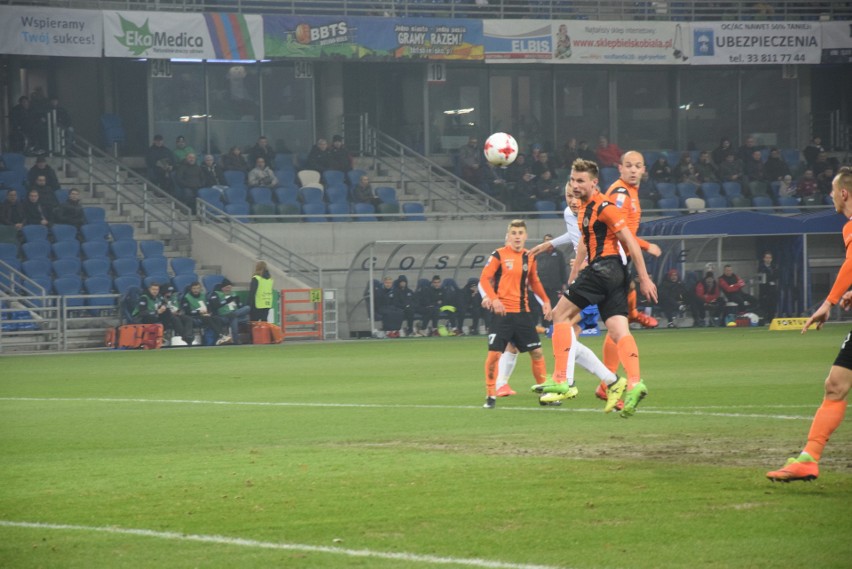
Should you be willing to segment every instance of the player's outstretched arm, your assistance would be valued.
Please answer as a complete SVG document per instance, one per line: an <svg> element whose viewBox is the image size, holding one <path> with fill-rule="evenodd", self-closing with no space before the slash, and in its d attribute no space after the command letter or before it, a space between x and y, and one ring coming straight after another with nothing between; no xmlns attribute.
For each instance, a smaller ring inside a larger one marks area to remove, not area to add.
<svg viewBox="0 0 852 569"><path fill-rule="evenodd" d="M822 304L817 311L812 314L807 320L802 328L801 333L804 334L808 331L808 329L812 324L816 324L817 330L821 329L823 325L829 318L831 308L833 305L827 300L822 303Z"/></svg>
<svg viewBox="0 0 852 569"><path fill-rule="evenodd" d="M529 250L529 255L533 257L541 253L549 252L554 249L549 242L544 242L535 246Z"/></svg>

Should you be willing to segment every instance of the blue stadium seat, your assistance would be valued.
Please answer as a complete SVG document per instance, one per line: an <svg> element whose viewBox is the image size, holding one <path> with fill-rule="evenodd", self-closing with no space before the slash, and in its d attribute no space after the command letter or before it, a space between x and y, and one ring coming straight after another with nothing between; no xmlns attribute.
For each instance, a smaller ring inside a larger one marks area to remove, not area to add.
<svg viewBox="0 0 852 569"><path fill-rule="evenodd" d="M236 170L225 170L223 173L228 186L231 188L246 188L246 175L244 172Z"/></svg>
<svg viewBox="0 0 852 569"><path fill-rule="evenodd" d="M43 225L25 225L21 228L21 232L26 242L29 242L39 240L47 240L49 235L48 228Z"/></svg>
<svg viewBox="0 0 852 569"><path fill-rule="evenodd" d="M87 293L92 294L110 294L112 291L112 279L107 276L98 275L100 276L90 276L84 280L84 288ZM113 304L111 300L109 304Z"/></svg>
<svg viewBox="0 0 852 569"><path fill-rule="evenodd" d="M245 186L239 187L231 186L225 190L225 199L227 204L244 203L247 201L247 194L248 190Z"/></svg>
<svg viewBox="0 0 852 569"><path fill-rule="evenodd" d="M168 273L168 261L166 257L162 256L160 257L145 257L141 262L142 271L147 276L166 274Z"/></svg>
<svg viewBox="0 0 852 569"><path fill-rule="evenodd" d="M17 171L24 170L26 173L26 157L23 153L9 152L3 152L2 157L3 161L9 171Z"/></svg>
<svg viewBox="0 0 852 569"><path fill-rule="evenodd" d="M710 198L717 197L721 195L721 188L720 184L712 182L706 182L701 184L700 188L702 193L705 200L709 200Z"/></svg>
<svg viewBox="0 0 852 569"><path fill-rule="evenodd" d="M657 183L657 188L662 198L673 198L677 197L677 188L675 184L663 182Z"/></svg>
<svg viewBox="0 0 852 569"><path fill-rule="evenodd" d="M139 261L134 257L120 257L122 258L117 258L112 261L112 270L116 277L127 276L138 276L139 272Z"/></svg>
<svg viewBox="0 0 852 569"><path fill-rule="evenodd" d="M782 196L778 198L778 204L780 207L779 212L786 214L797 214L801 212L798 199L792 196Z"/></svg>
<svg viewBox="0 0 852 569"><path fill-rule="evenodd" d="M62 188L60 188L54 191L54 195L56 199L59 204L63 204L67 202L68 196L70 190Z"/></svg>
<svg viewBox="0 0 852 569"><path fill-rule="evenodd" d="M104 208L95 206L84 206L83 209L85 219L87 224L96 223L101 223L106 222L106 213Z"/></svg>
<svg viewBox="0 0 852 569"><path fill-rule="evenodd" d="M139 240L139 247L143 257L160 257L164 256L164 243L160 240Z"/></svg>
<svg viewBox="0 0 852 569"><path fill-rule="evenodd" d="M21 247L24 258L28 260L40 258L47 259L50 257L51 251L51 244L45 239L43 240L36 240L24 243Z"/></svg>
<svg viewBox="0 0 852 569"><path fill-rule="evenodd" d="M108 257L104 256L98 257L88 258L82 262L82 267L84 272L87 277L108 276L111 268L111 263Z"/></svg>
<svg viewBox="0 0 852 569"><path fill-rule="evenodd" d="M303 204L322 204L324 197L324 191L321 187L313 186L303 186L299 191Z"/></svg>
<svg viewBox="0 0 852 569"><path fill-rule="evenodd" d="M303 204L302 208L302 212L305 216L304 220L307 222L324 222L329 220L325 217L326 211L326 206L323 202L315 203L311 202Z"/></svg>
<svg viewBox="0 0 852 569"><path fill-rule="evenodd" d="M22 264L22 271L26 276L31 278L40 277L50 277L50 273L52 268L51 262L46 258L39 258L24 261Z"/></svg>
<svg viewBox="0 0 852 569"><path fill-rule="evenodd" d="M132 224L114 223L110 225L110 230L113 241L130 240L134 239L134 228Z"/></svg>
<svg viewBox="0 0 852 569"><path fill-rule="evenodd" d="M205 291L210 292L214 290L215 286L219 284L226 278L222 275L216 274L211 274L202 277L202 283Z"/></svg>
<svg viewBox="0 0 852 569"><path fill-rule="evenodd" d="M407 221L426 221L426 218L424 214L425 209L422 203L418 202L404 202L402 205L402 210L405 215L403 219Z"/></svg>
<svg viewBox="0 0 852 569"><path fill-rule="evenodd" d="M770 208L774 206L772 199L766 195L757 195L752 198L752 203L753 207L758 208ZM772 209L759 209L756 211L761 211L765 213L772 213Z"/></svg>
<svg viewBox="0 0 852 569"><path fill-rule="evenodd" d="M347 174L347 178L349 182L350 187L354 187L354 186L358 185L359 181L362 176L366 175L366 171L359 169L352 169Z"/></svg>
<svg viewBox="0 0 852 569"><path fill-rule="evenodd" d="M328 204L328 213L337 217L332 217L330 221L351 221L352 219L350 215L350 206L348 202L344 203L337 202Z"/></svg>
<svg viewBox="0 0 852 569"><path fill-rule="evenodd" d="M207 187L205 188L200 188L197 195L199 199L216 208L222 210L224 209L224 203L222 199L222 192L214 188Z"/></svg>
<svg viewBox="0 0 852 569"><path fill-rule="evenodd" d="M110 232L109 225L105 222L100 222L98 223L87 223L80 227L80 231L84 241L106 240Z"/></svg>
<svg viewBox="0 0 852 569"><path fill-rule="evenodd" d="M126 294L127 290L133 287L141 288L142 284L141 278L137 275L124 275L126 276L121 276L114 279L114 286L117 293L121 295Z"/></svg>
<svg viewBox="0 0 852 569"><path fill-rule="evenodd" d="M66 276L54 279L53 284L54 292L58 295L62 296L75 295L81 295L82 287L82 279L78 276ZM79 298L69 299L65 300L66 306L83 306L86 300L81 296Z"/></svg>
<svg viewBox="0 0 852 569"><path fill-rule="evenodd" d="M53 261L52 266L53 273L56 277L71 276L79 276L81 271L81 261L77 258L61 258Z"/></svg>
<svg viewBox="0 0 852 569"><path fill-rule="evenodd" d="M275 193L276 199L279 204L290 203L298 203L299 199L299 191L297 187L293 186L283 186L275 189Z"/></svg>
<svg viewBox="0 0 852 569"><path fill-rule="evenodd" d="M322 179L326 187L332 184L346 184L346 175L344 172L336 170L327 170L322 173Z"/></svg>
<svg viewBox="0 0 852 569"><path fill-rule="evenodd" d="M172 278L171 282L177 292L182 294L190 285L192 283L198 280L197 275L193 274L184 274L182 275L177 275Z"/></svg>
<svg viewBox="0 0 852 569"><path fill-rule="evenodd" d="M248 223L250 220L246 216L250 214L250 206L246 201L241 203L230 203L225 206L225 212L229 215L233 216L236 221L243 223Z"/></svg>
<svg viewBox="0 0 852 569"><path fill-rule="evenodd" d="M348 205L349 201L348 195L349 191L345 184L329 184L325 190L325 194L330 204L344 204Z"/></svg>
<svg viewBox="0 0 852 569"><path fill-rule="evenodd" d="M375 215L376 211L374 206L369 203L355 203L353 213L357 214L354 218L355 222L374 221L379 221Z"/></svg>
<svg viewBox="0 0 852 569"><path fill-rule="evenodd" d="M738 182L724 182L722 185L722 190L726 196L730 199L734 197L742 195L742 185Z"/></svg>
<svg viewBox="0 0 852 569"><path fill-rule="evenodd" d="M13 243L0 243L0 259L4 259L17 258L18 254L18 246Z"/></svg>
<svg viewBox="0 0 852 569"><path fill-rule="evenodd" d="M706 199L706 203L708 208L714 209L719 208L724 208L728 207L728 202L726 197L719 195Z"/></svg>
<svg viewBox="0 0 852 569"><path fill-rule="evenodd" d="M145 277L142 281L143 284L146 289L151 286L152 283L157 283L162 287L171 283L171 278L167 275L153 275Z"/></svg>
<svg viewBox="0 0 852 569"><path fill-rule="evenodd" d="M658 209L662 210L662 215L680 215L681 212L677 211L677 208L680 206L678 197L668 197L666 198L662 198L657 202Z"/></svg>
<svg viewBox="0 0 852 569"><path fill-rule="evenodd" d="M681 199L683 204L686 199L691 198L698 197L697 192L697 188L695 184L688 182L683 182L676 185L677 194Z"/></svg>
<svg viewBox="0 0 852 569"><path fill-rule="evenodd" d="M274 204L272 197L272 189L265 187L251 187L250 190L251 202L254 204Z"/></svg>
<svg viewBox="0 0 852 569"><path fill-rule="evenodd" d="M380 186L375 188L375 193L379 200L384 203L398 203L396 189L392 187L386 186Z"/></svg>
<svg viewBox="0 0 852 569"><path fill-rule="evenodd" d="M172 271L175 275L194 274L195 272L196 263L194 259L187 257L175 257L171 259L171 267Z"/></svg>
<svg viewBox="0 0 852 569"><path fill-rule="evenodd" d="M74 225L60 224L56 224L50 227L50 232L55 242L62 241L76 241L77 237L77 229Z"/></svg>
<svg viewBox="0 0 852 569"><path fill-rule="evenodd" d="M30 280L35 282L36 286L32 286L28 283L25 283L22 288L27 295L38 296L42 294L42 292L46 295L53 294L53 279L48 275L43 276L36 276L30 277ZM41 306L40 302L30 301L37 305Z"/></svg>
<svg viewBox="0 0 852 569"><path fill-rule="evenodd" d="M52 246L52 250L54 257L58 259L67 257L74 258L78 258L80 251L80 242L76 240L62 241L57 241Z"/></svg>
<svg viewBox="0 0 852 569"><path fill-rule="evenodd" d="M131 239L126 239L119 241L114 241L110 243L110 252L114 258L122 258L124 257L136 259L138 246L136 241Z"/></svg>
<svg viewBox="0 0 852 569"><path fill-rule="evenodd" d="M557 218L562 217L556 213L556 205L553 201L547 200L537 200L534 205L535 211L540 212L537 217L544 219Z"/></svg>
<svg viewBox="0 0 852 569"><path fill-rule="evenodd" d="M94 241L84 241L81 246L83 255L86 259L93 258L98 258L107 256L109 249L109 243L104 240L96 240Z"/></svg>

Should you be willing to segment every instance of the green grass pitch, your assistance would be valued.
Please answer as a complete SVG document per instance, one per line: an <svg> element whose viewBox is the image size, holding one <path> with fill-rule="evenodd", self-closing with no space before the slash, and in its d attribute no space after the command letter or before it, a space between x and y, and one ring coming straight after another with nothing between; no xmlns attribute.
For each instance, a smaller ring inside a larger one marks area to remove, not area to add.
<svg viewBox="0 0 852 569"><path fill-rule="evenodd" d="M527 356L521 355L512 382L519 395L499 400L495 411L484 410L484 337L432 338L197 349L1 357L0 367L0 567L406 568L410 567L581 568L849 568L852 562L852 426L842 424L826 448L818 481L775 485L763 476L802 449L813 413L821 401L823 381L848 328L838 325L804 335L758 329L659 330L636 333L650 395L630 420L602 413L593 378L578 368L579 398L558 408L541 408L529 390L532 379ZM583 340L600 354L601 337ZM549 341L545 341L548 369L552 369Z"/></svg>

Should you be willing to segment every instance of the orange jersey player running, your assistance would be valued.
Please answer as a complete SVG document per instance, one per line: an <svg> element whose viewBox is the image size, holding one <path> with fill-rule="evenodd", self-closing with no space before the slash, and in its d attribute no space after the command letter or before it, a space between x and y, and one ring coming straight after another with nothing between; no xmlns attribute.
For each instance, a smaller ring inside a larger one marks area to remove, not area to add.
<svg viewBox="0 0 852 569"><path fill-rule="evenodd" d="M568 354L572 346L571 323L580 311L590 304L597 304L612 340L617 348L619 358L627 373L628 383L633 380L633 388L626 392L621 416L626 418L634 415L639 402L647 393L647 389L641 380L638 349L630 331L627 316L627 289L630 281L626 263L622 256L619 244L633 257L643 295L656 302L656 287L648 275L639 246L621 210L605 199L598 189L598 168L595 162L579 159L573 163L569 180L574 196L580 200L578 223L582 237L577 249L577 259L588 258L588 263L580 270L581 263L574 262L569 279L569 289L563 296L551 314L554 323L553 342L555 361L554 375L557 383L563 381ZM625 382L619 380L607 390L607 401L604 412L612 411L624 393Z"/></svg>
<svg viewBox="0 0 852 569"><path fill-rule="evenodd" d="M658 257L661 253L659 247L644 240L637 236L641 219L641 208L638 190L642 175L645 171L644 159L640 152L634 151L627 151L622 156L618 166L620 177L604 192L608 200L623 210L627 218L628 226L637 238L640 248ZM631 288L628 294L628 317L630 322L639 322L643 327L652 328L657 327L658 323L656 319L637 310L637 297L635 289L631 281Z"/></svg>
<svg viewBox="0 0 852 569"><path fill-rule="evenodd" d="M644 159L640 152L630 150L624 153L618 166L620 177L606 190L606 199L622 210L626 218L628 227L636 237L641 218L641 207L638 192L639 185L645 169ZM657 320L637 310L637 295L632 280L627 296L629 322L638 322L644 326L653 328L657 326ZM604 365L613 372L617 370L619 362L619 354L615 343L608 332L604 340L603 358ZM662 253L659 247L640 238L635 237L640 249L658 257ZM601 384L596 391L596 396L601 399L606 399L605 387ZM638 379L628 379L628 391L632 389Z"/></svg>
<svg viewBox="0 0 852 569"><path fill-rule="evenodd" d="M527 239L526 223L522 220L513 220L508 225L507 245L494 251L482 271L479 284L483 297L483 306L494 313L488 336L488 353L485 364L486 397L485 408L493 409L496 405L496 384L499 359L510 341L521 352L530 352L533 374L538 384L546 381L546 366L541 348L541 342L535 327L537 318L530 310L530 288L542 301L542 309L546 318L550 315L551 307L545 290L538 278L535 260L524 247Z"/></svg>
<svg viewBox="0 0 852 569"><path fill-rule="evenodd" d="M817 478L819 474L818 462L831 435L843 421L847 405L847 399L852 383L852 331L842 341L839 353L832 365L824 385L824 399L813 419L804 449L798 457L790 458L785 466L776 471L770 471L766 475L769 480L787 482L798 480L809 481ZM852 305L852 257L852 168L842 167L832 182L832 198L837 212L843 214L847 219L842 231L845 250L845 259L829 295L816 312L809 317L802 330L803 335L814 322L819 330L828 319L832 306L838 303L848 311Z"/></svg>

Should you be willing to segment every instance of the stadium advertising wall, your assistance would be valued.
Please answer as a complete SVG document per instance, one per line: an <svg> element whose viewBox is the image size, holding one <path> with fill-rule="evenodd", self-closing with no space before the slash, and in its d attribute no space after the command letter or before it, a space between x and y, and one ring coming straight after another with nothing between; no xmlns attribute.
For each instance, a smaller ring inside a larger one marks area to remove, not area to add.
<svg viewBox="0 0 852 569"><path fill-rule="evenodd" d="M9 54L51 56L101 57L103 38L102 13L98 11L32 8L0 6L0 53Z"/></svg>
<svg viewBox="0 0 852 569"><path fill-rule="evenodd" d="M363 17L312 17L264 16L264 36L265 52L268 57L285 58L320 58L378 60L409 59L454 60L482 60L484 56L481 20L421 18L401 19L383 19Z"/></svg>
<svg viewBox="0 0 852 569"><path fill-rule="evenodd" d="M485 20L483 29L485 55L486 61L490 63L514 63L520 60L543 61L549 63L553 56L552 28L550 23L537 20Z"/></svg>
<svg viewBox="0 0 852 569"><path fill-rule="evenodd" d="M718 65L759 64L819 64L821 56L821 23L811 22L701 22L692 24L691 33L694 57L692 63L696 65L709 64Z"/></svg>
<svg viewBox="0 0 852 569"><path fill-rule="evenodd" d="M246 15L217 13L193 14L154 12L119 12L103 11L104 31L104 53L108 57L187 58L198 59L259 60L265 58L262 41L263 21L261 15Z"/></svg>
<svg viewBox="0 0 852 569"><path fill-rule="evenodd" d="M852 63L852 25L850 22L838 21L836 22L825 22L821 23L822 37L822 44L821 63Z"/></svg>

